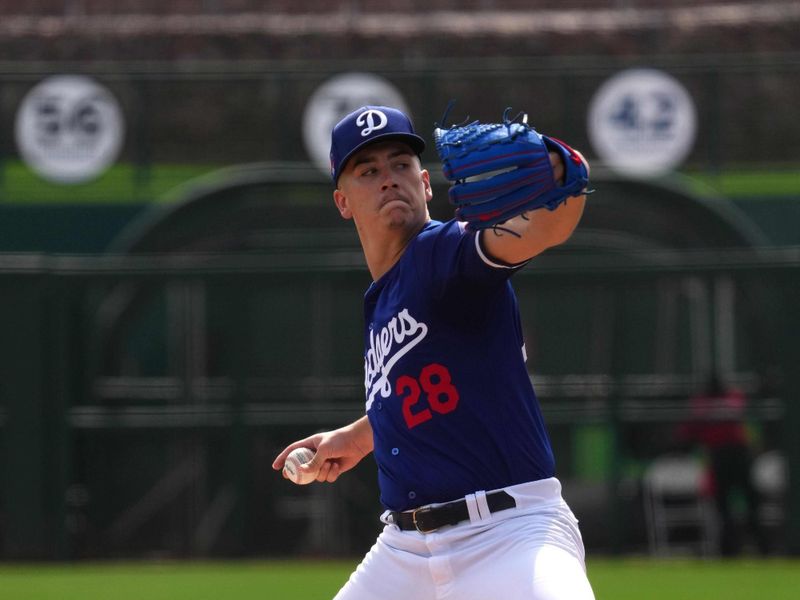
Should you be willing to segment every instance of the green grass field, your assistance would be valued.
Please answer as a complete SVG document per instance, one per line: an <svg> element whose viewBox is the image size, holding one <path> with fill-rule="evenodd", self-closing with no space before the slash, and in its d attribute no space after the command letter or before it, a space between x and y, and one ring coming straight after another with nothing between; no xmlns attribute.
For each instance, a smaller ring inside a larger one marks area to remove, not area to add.
<svg viewBox="0 0 800 600"><path fill-rule="evenodd" d="M127 563L56 565L0 565L0 598L11 600L330 600L348 576L354 565L353 561L287 562L207 562ZM748 561L708 561L628 559L613 560L599 559L589 562L589 574L598 600L750 600L762 598L773 600L794 600L800 596L800 561L780 560Z"/></svg>
<svg viewBox="0 0 800 600"><path fill-rule="evenodd" d="M147 169L138 169L130 164L123 163L115 165L98 178L85 183L70 185L59 185L47 182L35 174L19 161L8 160L0 165L0 198L7 203L23 204L104 203L117 203L146 202L167 197L168 193L180 185L219 169L217 165L167 165L155 164Z"/></svg>
<svg viewBox="0 0 800 600"><path fill-rule="evenodd" d="M143 202L168 200L171 192L180 185L229 165L173 164L156 163L140 169L129 163L119 163L113 166L97 179L76 185L57 185L45 181L17 159L0 161L0 198L3 202L19 204L82 203L98 203ZM797 168L787 168L770 170L730 168L717 174L693 171L679 174L678 179L700 196L720 195L732 198L748 198L791 197L800 195L800 179Z"/></svg>
<svg viewBox="0 0 800 600"><path fill-rule="evenodd" d="M684 182L696 193L702 196L711 194L735 199L740 198L751 198L762 199L774 196L783 197L799 196L800 192L800 169L790 169L770 171L756 170L731 170L715 175L695 172L683 174Z"/></svg>

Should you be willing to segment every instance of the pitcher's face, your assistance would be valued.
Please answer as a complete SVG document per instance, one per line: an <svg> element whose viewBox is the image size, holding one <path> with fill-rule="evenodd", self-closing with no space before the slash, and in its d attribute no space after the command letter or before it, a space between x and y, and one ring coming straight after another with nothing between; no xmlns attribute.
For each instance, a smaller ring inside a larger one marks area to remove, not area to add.
<svg viewBox="0 0 800 600"><path fill-rule="evenodd" d="M334 199L343 217L354 219L358 229L377 227L400 228L420 228L428 219L427 203L432 197L429 173L421 167L419 158L407 144L392 140L369 145L351 157L339 178L338 187L334 192Z"/></svg>

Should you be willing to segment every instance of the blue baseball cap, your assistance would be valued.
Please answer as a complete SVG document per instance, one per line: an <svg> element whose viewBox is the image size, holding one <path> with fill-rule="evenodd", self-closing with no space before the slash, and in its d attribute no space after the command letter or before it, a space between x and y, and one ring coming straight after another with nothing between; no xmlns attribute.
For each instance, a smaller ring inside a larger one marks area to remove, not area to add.
<svg viewBox="0 0 800 600"><path fill-rule="evenodd" d="M409 145L418 156L425 148L425 140L417 135L408 116L398 109L382 106L363 106L344 117L332 130L330 155L331 175L335 185L349 158L356 152L367 145L379 141L397 139Z"/></svg>

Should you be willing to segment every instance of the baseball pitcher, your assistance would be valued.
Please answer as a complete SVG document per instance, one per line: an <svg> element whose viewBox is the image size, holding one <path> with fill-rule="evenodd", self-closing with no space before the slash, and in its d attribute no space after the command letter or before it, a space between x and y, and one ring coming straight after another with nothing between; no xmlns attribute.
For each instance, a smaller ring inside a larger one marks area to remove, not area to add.
<svg viewBox="0 0 800 600"><path fill-rule="evenodd" d="M426 147L407 115L391 107L365 106L344 117L332 130L331 163L335 205L343 218L354 221L373 281L364 295L364 352L365 416L339 429L307 437L288 446L274 461L273 468L283 470L291 452L304 447L316 453L293 463L283 476L331 483L372 452L378 468L384 527L377 541L334 600L586 600L594 597L586 575L583 543L576 518L563 499L548 435L528 372L517 301L509 278L540 253L569 239L584 210L589 167L581 155L563 142L534 131L523 115L488 124L477 122L434 130L435 146L450 186L449 199L456 208L455 219L442 223L431 219L427 207L432 195L429 172L421 167L420 155Z"/></svg>

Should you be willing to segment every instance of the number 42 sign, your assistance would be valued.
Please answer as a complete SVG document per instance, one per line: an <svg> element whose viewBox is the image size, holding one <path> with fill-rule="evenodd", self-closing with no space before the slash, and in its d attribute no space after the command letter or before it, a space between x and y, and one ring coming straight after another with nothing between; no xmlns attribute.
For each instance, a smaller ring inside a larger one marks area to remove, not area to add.
<svg viewBox="0 0 800 600"><path fill-rule="evenodd" d="M602 85L593 98L589 108L588 123L589 138L598 156L607 166L623 174L642 177L661 175L677 168L686 158L694 145L696 133L696 111L692 98L680 82L663 72L653 69L629 69L616 74Z"/></svg>

